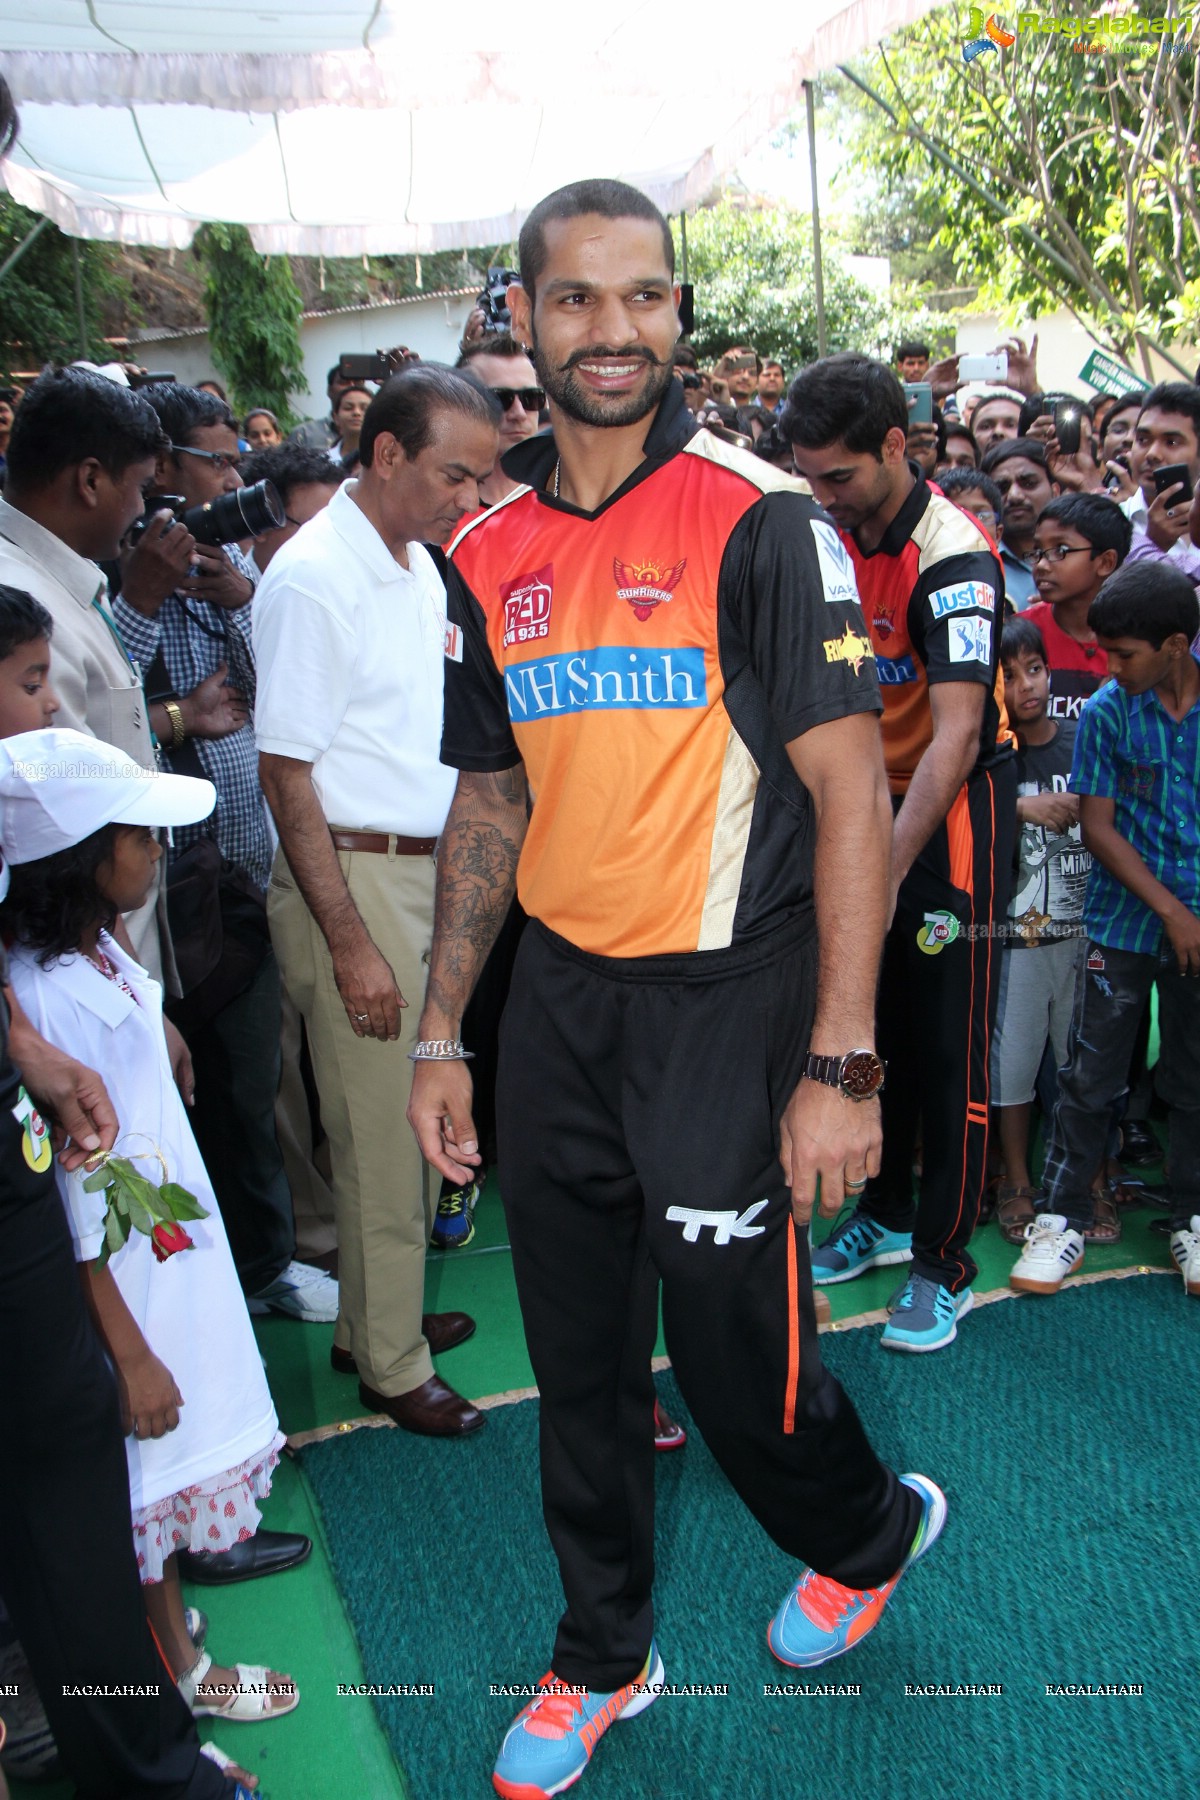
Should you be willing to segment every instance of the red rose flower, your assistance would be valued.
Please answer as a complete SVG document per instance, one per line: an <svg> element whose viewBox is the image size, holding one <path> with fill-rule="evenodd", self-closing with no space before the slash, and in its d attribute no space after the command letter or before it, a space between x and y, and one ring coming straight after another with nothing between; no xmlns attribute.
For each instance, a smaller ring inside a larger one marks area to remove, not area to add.
<svg viewBox="0 0 1200 1800"><path fill-rule="evenodd" d="M177 1220L157 1223L151 1235L151 1243L156 1259L163 1263L175 1253L195 1247L192 1240Z"/></svg>

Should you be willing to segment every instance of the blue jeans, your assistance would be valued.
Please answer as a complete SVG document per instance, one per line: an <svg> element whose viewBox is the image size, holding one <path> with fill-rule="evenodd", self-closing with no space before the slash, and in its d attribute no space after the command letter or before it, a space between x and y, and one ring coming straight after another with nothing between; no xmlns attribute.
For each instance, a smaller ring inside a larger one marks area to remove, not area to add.
<svg viewBox="0 0 1200 1800"><path fill-rule="evenodd" d="M1091 1182L1106 1151L1111 1120L1125 1098L1131 1053L1153 984L1158 985L1161 1046L1157 1074L1157 1090L1169 1109L1168 1170L1172 1196L1172 1226L1185 1227L1200 1205L1200 978L1181 975L1169 943L1161 955L1136 953L1089 942L1077 987L1065 1067L1059 1072L1059 1098L1055 1108L1043 1177L1046 1211L1063 1215L1076 1230L1085 1230L1093 1221Z"/></svg>

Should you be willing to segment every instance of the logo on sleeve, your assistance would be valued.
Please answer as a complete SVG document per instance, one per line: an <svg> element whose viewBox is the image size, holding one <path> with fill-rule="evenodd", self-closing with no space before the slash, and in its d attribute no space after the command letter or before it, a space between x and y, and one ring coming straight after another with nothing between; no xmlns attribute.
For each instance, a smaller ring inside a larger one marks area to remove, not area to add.
<svg viewBox="0 0 1200 1800"><path fill-rule="evenodd" d="M813 518L810 523L816 547L826 602L860 602L853 562L834 525Z"/></svg>
<svg viewBox="0 0 1200 1800"><path fill-rule="evenodd" d="M649 618L656 607L670 601L686 567L686 557L672 567L651 562L625 563L614 557L613 572L617 585L617 597L630 604L636 617L643 621Z"/></svg>
<svg viewBox="0 0 1200 1800"><path fill-rule="evenodd" d="M840 638L824 640L824 650L826 661L832 663L840 661L849 664L856 676L860 673L863 660L871 655L871 647L869 639L854 632L851 625L847 624Z"/></svg>
<svg viewBox="0 0 1200 1800"><path fill-rule="evenodd" d="M985 611L992 614L995 606L995 590L985 582L971 581L934 591L928 598L933 620L937 621L951 613L966 611Z"/></svg>
<svg viewBox="0 0 1200 1800"><path fill-rule="evenodd" d="M952 620L950 628L949 659L955 663L976 663L991 667L992 620L974 617Z"/></svg>
<svg viewBox="0 0 1200 1800"><path fill-rule="evenodd" d="M548 636L552 602L553 568L552 562L535 571L521 575L501 585L500 592L504 607L504 631L502 648L508 648L511 644L531 642Z"/></svg>

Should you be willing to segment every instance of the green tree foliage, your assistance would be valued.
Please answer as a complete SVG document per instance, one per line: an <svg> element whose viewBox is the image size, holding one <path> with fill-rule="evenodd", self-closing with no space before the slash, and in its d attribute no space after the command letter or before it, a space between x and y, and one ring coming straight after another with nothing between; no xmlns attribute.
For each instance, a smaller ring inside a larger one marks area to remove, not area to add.
<svg viewBox="0 0 1200 1800"><path fill-rule="evenodd" d="M0 368L6 376L15 370L32 370L49 361L71 361L85 354L93 360L107 361L113 352L103 339L107 311L128 300L129 284L120 274L117 255L109 246L79 241L79 249L86 345L81 345L75 286L75 241L48 223L0 284ZM0 259L2 263L39 223L41 216L0 194Z"/></svg>
<svg viewBox="0 0 1200 1800"><path fill-rule="evenodd" d="M282 422L292 423L290 393L306 386L298 331L302 300L286 257L261 257L254 248L247 230L242 225L208 224L196 233L195 248L204 265L210 348L215 366L228 384L231 405L239 415L258 405L273 410Z"/></svg>
<svg viewBox="0 0 1200 1800"><path fill-rule="evenodd" d="M949 252L961 278L980 285L980 300L1010 313L1065 306L1118 355L1145 360L1148 347L1192 340L1200 327L1200 182L1196 151L1200 121L1200 84L1193 42L1200 6L1167 0L1098 8L1092 0L1044 0L1036 12L995 14L1016 38L1011 46L964 61L968 8L939 8L864 57L848 72L863 84L847 116L860 164L886 197L916 182L915 205L927 218L935 210L943 221L932 242Z"/></svg>
<svg viewBox="0 0 1200 1800"><path fill-rule="evenodd" d="M687 218L688 277L695 287L696 326L691 341L701 358L714 359L733 344L752 343L761 354L779 358L790 371L814 360L819 354L810 217L781 208L757 209L740 207L726 199ZM875 352L889 336L888 308L862 284L847 274L835 254L823 256L828 349L856 348ZM680 258L679 221L673 221L678 263Z"/></svg>

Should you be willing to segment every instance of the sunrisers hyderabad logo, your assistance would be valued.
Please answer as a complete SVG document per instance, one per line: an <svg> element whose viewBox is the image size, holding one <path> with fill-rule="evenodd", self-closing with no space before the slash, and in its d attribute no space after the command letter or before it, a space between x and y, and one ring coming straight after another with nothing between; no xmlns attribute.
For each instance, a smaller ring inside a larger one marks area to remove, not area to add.
<svg viewBox="0 0 1200 1800"><path fill-rule="evenodd" d="M617 597L628 602L639 620L646 620L660 603L669 602L686 566L686 558L670 569L652 562L629 564L614 558L613 571L617 586Z"/></svg>
<svg viewBox="0 0 1200 1800"><path fill-rule="evenodd" d="M548 636L553 584L553 563L534 571L523 574L502 585L500 591L504 607L503 649L514 643L533 642Z"/></svg>

